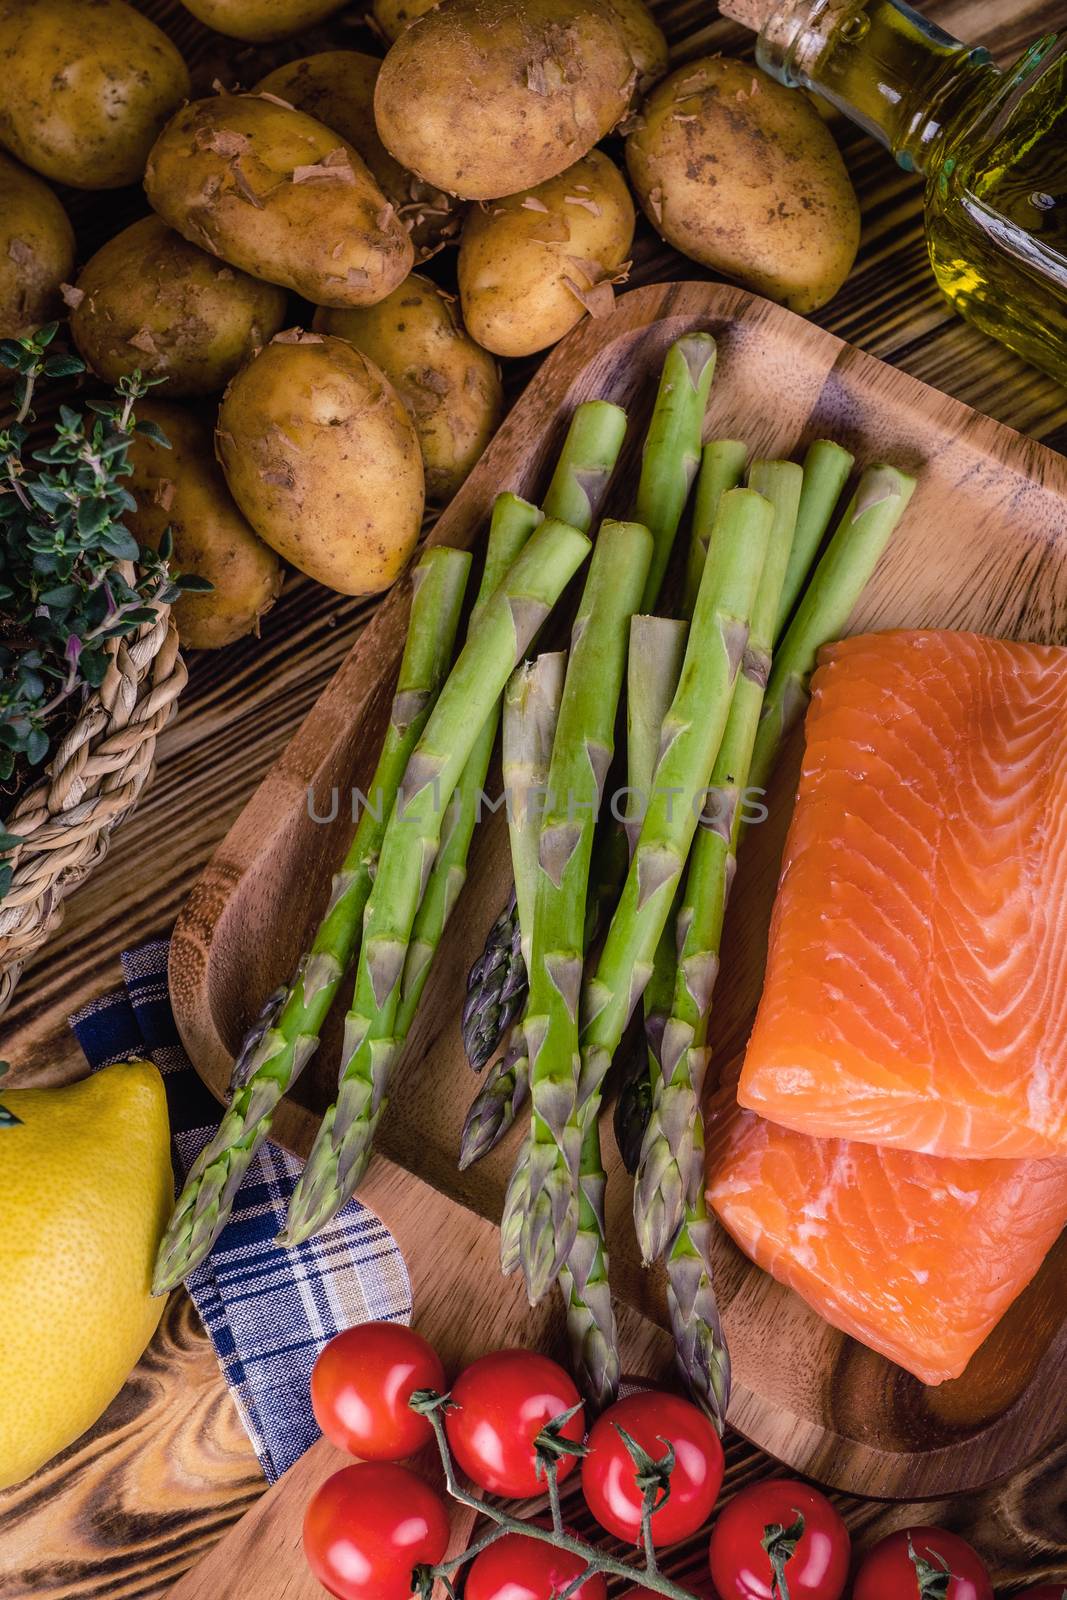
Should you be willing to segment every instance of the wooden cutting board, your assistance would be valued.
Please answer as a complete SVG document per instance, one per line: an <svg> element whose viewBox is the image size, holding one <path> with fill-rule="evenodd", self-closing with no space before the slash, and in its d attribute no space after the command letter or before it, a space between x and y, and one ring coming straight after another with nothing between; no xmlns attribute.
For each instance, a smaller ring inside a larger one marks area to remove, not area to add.
<svg viewBox="0 0 1067 1600"><path fill-rule="evenodd" d="M944 626L1052 642L1067 640L1067 461L789 313L739 290L701 283L672 283L623 295L612 317L580 326L546 361L462 491L438 522L432 538L469 547L483 534L493 496L504 487L537 499L575 403L598 395L625 405L633 422L610 509L624 513L663 351L684 330L707 327L720 341L720 360L707 420L707 435L742 436L757 455L796 454L814 437L830 435L851 447L861 465L881 456L920 476L910 512L853 620L853 628ZM1020 1467L1062 1427L1067 1403L1058 1374L1067 1351L1067 1322L1061 1289L1065 1239L959 1380L932 1390L839 1333L720 1239L716 1270L736 1377L730 1420L741 1433L795 1469L855 1493L911 1499L977 1488ZM225 1091L232 1053L264 996L289 973L321 910L324 888L347 843L349 795L371 774L392 691L406 620L407 584L390 594L198 880L178 922L171 950L171 997L188 1053L216 1094ZM514 1142L463 1175L455 1169L458 1133L475 1084L463 1057L457 1023L466 972L507 892L507 834L499 815L478 829L468 883L431 976L408 1048L398 1065L380 1145L387 1156L478 1217L497 1219ZM752 832L731 909L714 1017L718 1059L744 1041L760 986L768 920L799 750L783 758L769 824ZM613 1280L622 1299L657 1323L663 1320L662 1285L639 1268L629 1215L629 1185L613 1146L607 1156ZM275 1120L275 1136L293 1152L305 1153L335 1085L339 1040L336 1026ZM443 1238L439 1246L457 1304L484 1287L485 1263ZM417 1244L421 1222L417 1205L394 1221L405 1254ZM330 813L333 788L339 798L333 823L312 821Z"/></svg>

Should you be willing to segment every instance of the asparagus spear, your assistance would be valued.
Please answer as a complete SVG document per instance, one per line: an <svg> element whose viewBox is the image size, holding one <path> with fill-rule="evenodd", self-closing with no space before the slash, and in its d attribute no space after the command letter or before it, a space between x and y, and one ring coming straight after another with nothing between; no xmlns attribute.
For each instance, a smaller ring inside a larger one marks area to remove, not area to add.
<svg viewBox="0 0 1067 1600"><path fill-rule="evenodd" d="M842 635L850 614L872 574L915 489L915 480L889 465L875 465L866 470L778 648L767 688L749 774L749 790L765 790L777 752L783 740L804 714L808 701L808 686L819 648Z"/></svg>
<svg viewBox="0 0 1067 1600"><path fill-rule="evenodd" d="M520 1022L513 1027L504 1053L489 1069L484 1083L470 1105L461 1135L458 1165L460 1170L464 1170L490 1152L509 1130L527 1097L529 1089L529 1062L523 1029Z"/></svg>
<svg viewBox="0 0 1067 1600"><path fill-rule="evenodd" d="M465 881L470 844L480 813L480 806L500 718L500 706L497 702L484 722L465 765L447 811L440 845L413 926L403 973L395 1033L398 1043L405 1039L414 1019L434 954ZM542 512L517 496L505 492L494 503L482 578L472 613L468 638L480 619L486 605L542 519Z"/></svg>
<svg viewBox="0 0 1067 1600"><path fill-rule="evenodd" d="M627 780L630 796L626 826L632 852L652 788L663 725L679 681L688 630L686 622L666 618L639 616L632 620L628 669L627 730ZM674 975L673 916L668 917L654 960L652 974L644 995L645 1026L638 1056L621 1087L615 1110L616 1138L628 1170L635 1173L652 1101L652 1080L657 1068L662 1028L669 1014Z"/></svg>
<svg viewBox="0 0 1067 1600"><path fill-rule="evenodd" d="M610 1291L604 1217L606 1178L602 1162L598 1123L595 1118L590 1121L582 1139L579 1169L579 1217L576 1238L558 1276L567 1312L567 1327L575 1376L580 1390L595 1410L602 1410L617 1398L621 1367L616 1324Z"/></svg>
<svg viewBox="0 0 1067 1600"><path fill-rule="evenodd" d="M700 462L702 428L716 362L716 343L710 334L697 332L683 335L670 347L664 361L658 392L644 444L640 476L632 515L634 520L650 530L655 545L640 609L650 613L658 599L680 521Z"/></svg>
<svg viewBox="0 0 1067 1600"><path fill-rule="evenodd" d="M679 1369L694 1395L723 1431L729 1398L730 1364L714 1290L711 1250L712 1227L704 1198L704 1133L701 1099L708 1059L707 1033L727 898L734 874L743 794L768 674L782 586L793 542L800 487L800 469L785 463L758 462L749 475L750 486L766 495L776 509L769 546L753 611L749 641L723 741L713 771L703 815L690 858L677 928L679 947L672 998L661 1041L661 1068L635 1186L635 1214L642 1251L648 1260L667 1250L667 1300Z"/></svg>
<svg viewBox="0 0 1067 1600"><path fill-rule="evenodd" d="M620 407L605 401L590 401L577 406L543 504L546 517L568 523L588 535L599 513L624 439L627 417ZM485 1066L525 1007L527 979L520 946L518 909L512 900L490 928L483 951L469 972L461 1026L467 1056L476 1071Z"/></svg>
<svg viewBox="0 0 1067 1600"><path fill-rule="evenodd" d="M708 443L703 450L695 494L684 590L684 615L692 616L711 537L723 493L741 483L748 454L747 447L743 442L732 440L716 440Z"/></svg>
<svg viewBox="0 0 1067 1600"><path fill-rule="evenodd" d="M753 609L749 638L722 742L714 764L697 837L691 853L677 929L681 957L676 964L669 960L664 985L671 990L658 1055L660 1071L653 1073L653 1102L634 1189L634 1217L639 1246L646 1265L664 1255L682 1220L685 1204L703 1178L693 1162L693 1138L700 1119L700 1102L707 1057L696 1031L705 1029L717 967L717 956L745 785L768 675L780 597L793 540L803 475L800 467L787 462L755 462L749 474L750 488L764 495L774 508L767 552Z"/></svg>
<svg viewBox="0 0 1067 1600"><path fill-rule="evenodd" d="M529 932L532 928L541 814L547 791L548 772L566 665L566 656L563 652L539 655L534 662L519 667L510 679L504 695L502 763L521 947L524 958L528 958ZM523 1028L514 1026L505 1054L490 1071L485 1084L471 1104L461 1137L459 1163L461 1171L489 1151L510 1126L529 1089L529 1067Z"/></svg>
<svg viewBox="0 0 1067 1600"><path fill-rule="evenodd" d="M438 545L425 552L413 571L411 614L398 683L379 759L353 841L333 881L329 905L269 1028L255 1024L259 1037L250 1050L241 1047L229 1104L218 1130L191 1167L158 1251L152 1291L161 1295L186 1277L206 1256L230 1216L233 1198L254 1154L268 1134L276 1104L296 1080L316 1048L321 1028L342 978L353 959L381 844L407 762L425 725L450 664L471 560L469 553Z"/></svg>
<svg viewBox="0 0 1067 1600"><path fill-rule="evenodd" d="M521 949L525 959L529 959L537 889L540 832L547 800L551 758L566 677L567 655L563 651L539 655L533 663L518 668L505 691L502 762Z"/></svg>
<svg viewBox="0 0 1067 1600"><path fill-rule="evenodd" d="M585 986L578 1099L563 1140L555 1143L559 1169L545 1179L554 1195L578 1194L577 1146L599 1111L602 1084L629 1017L651 975L653 959L696 827L697 814L723 733L748 633L748 622L764 558L773 512L768 502L751 490L737 489L724 496L702 583L679 683L664 725L653 792L619 903L609 928L593 979ZM544 1262L553 1255L564 1258L569 1238L562 1245L537 1241L537 1258L528 1262L524 1232L522 1264L529 1280L540 1286L545 1277Z"/></svg>
<svg viewBox="0 0 1067 1600"><path fill-rule="evenodd" d="M466 976L466 993L461 1018L461 1031L469 1064L476 1071L481 1071L492 1058L502 1039L518 1020L525 1006L527 990L527 976L520 943L520 926L513 893L490 927L482 950Z"/></svg>
<svg viewBox="0 0 1067 1600"><path fill-rule="evenodd" d="M365 1171L384 1101L389 1069L397 1047L396 1028L401 979L417 910L440 840L444 813L477 740L515 665L591 547L586 536L562 523L547 521L538 529L485 606L439 696L405 771L403 805L394 812L383 840L377 874L367 903L354 997L346 1021L344 1055L338 1099L328 1110L292 1198L282 1242L296 1244L327 1222L351 1194Z"/></svg>
<svg viewBox="0 0 1067 1600"><path fill-rule="evenodd" d="M854 455L832 441L819 439L809 447L803 464L803 483L797 515L795 534L780 598L775 637L780 635L798 600L854 464Z"/></svg>
<svg viewBox="0 0 1067 1600"><path fill-rule="evenodd" d="M527 953L531 944L539 868L541 814L547 795L551 754L563 691L566 655L544 655L514 674L505 693L503 767L522 944ZM603 1222L604 1177L595 1127L582 1152L583 1185L578 1230L571 1259L561 1273L576 1374L581 1388L592 1403L603 1406L615 1396L619 1371L616 1329L610 1294ZM489 1148L495 1141L493 1123L510 1122L508 1111L499 1109L506 1095L524 1097L529 1067L521 1029L515 1029L516 1040L505 1056L502 1071L491 1078L469 1114L465 1136L472 1144L461 1149L461 1168L483 1151L476 1145L480 1133ZM479 1101L485 1109L484 1118L477 1115Z"/></svg>
<svg viewBox="0 0 1067 1600"><path fill-rule="evenodd" d="M576 408L557 464L543 502L546 518L563 521L588 535L599 517L625 435L627 422L626 413L613 403L598 400L583 403Z"/></svg>
<svg viewBox="0 0 1067 1600"><path fill-rule="evenodd" d="M584 958L586 897L596 815L613 750L616 714L624 673L630 621L644 588L652 551L651 534L637 523L603 523L575 622L548 781L548 793L540 833L529 996L525 1032L531 1067L532 1128L517 1165L526 1169L526 1183L509 1187L509 1203L522 1205L521 1258L531 1303L535 1303L555 1279L574 1240L578 1222L577 1172L581 1139L572 1140L578 1079L578 1009Z"/></svg>
<svg viewBox="0 0 1067 1600"><path fill-rule="evenodd" d="M686 622L664 617L636 615L631 619L627 677L627 788L626 829L632 852L640 832L641 822L651 794L663 725L680 676L688 629Z"/></svg>

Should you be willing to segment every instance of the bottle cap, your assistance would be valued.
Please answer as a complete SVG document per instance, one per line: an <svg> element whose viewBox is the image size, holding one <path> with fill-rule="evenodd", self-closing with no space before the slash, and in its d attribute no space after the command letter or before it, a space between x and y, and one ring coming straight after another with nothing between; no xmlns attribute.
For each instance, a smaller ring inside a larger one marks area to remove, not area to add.
<svg viewBox="0 0 1067 1600"><path fill-rule="evenodd" d="M777 9L777 0L720 0L720 13L756 32L760 31Z"/></svg>

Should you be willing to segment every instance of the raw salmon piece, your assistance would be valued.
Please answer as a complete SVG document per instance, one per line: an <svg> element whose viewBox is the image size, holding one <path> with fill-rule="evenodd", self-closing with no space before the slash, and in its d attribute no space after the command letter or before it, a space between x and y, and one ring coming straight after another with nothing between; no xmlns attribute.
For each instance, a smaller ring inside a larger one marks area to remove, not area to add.
<svg viewBox="0 0 1067 1600"><path fill-rule="evenodd" d="M739 1108L731 1092L718 1097L708 1119L708 1201L736 1244L762 1268L798 1293L826 1320L933 1386L958 1376L1005 1311L1032 1278L1067 1221L1067 1159L971 1160L922 1155L843 1140L816 1140L775 1125Z"/></svg>
<svg viewBox="0 0 1067 1600"><path fill-rule="evenodd" d="M774 913L765 986L739 1085L740 1104L796 1131L952 1156L1015 1158L1067 1153L1067 649L1011 643L954 632L892 632L852 638L826 651L814 679L801 781Z"/></svg>

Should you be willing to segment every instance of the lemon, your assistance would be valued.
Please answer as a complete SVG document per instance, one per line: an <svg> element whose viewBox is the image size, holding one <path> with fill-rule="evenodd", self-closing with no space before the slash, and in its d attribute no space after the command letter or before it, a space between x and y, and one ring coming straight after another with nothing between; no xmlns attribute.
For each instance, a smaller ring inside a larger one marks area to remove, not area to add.
<svg viewBox="0 0 1067 1600"><path fill-rule="evenodd" d="M83 1433L98 1418L118 1392L157 1328L165 1300L150 1297L151 1266L173 1199L167 1108L162 1078L152 1064L138 1061L113 1065L80 1082L59 1089L3 1089L2 1102L21 1124L0 1129L0 1346L4 1396L0 1411L0 1489L21 1481Z"/></svg>

